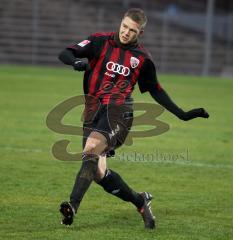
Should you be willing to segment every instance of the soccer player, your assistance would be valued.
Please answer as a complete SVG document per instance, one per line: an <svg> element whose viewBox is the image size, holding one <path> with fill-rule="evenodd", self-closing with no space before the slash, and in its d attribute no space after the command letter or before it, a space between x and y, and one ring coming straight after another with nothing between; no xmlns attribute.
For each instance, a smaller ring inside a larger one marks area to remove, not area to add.
<svg viewBox="0 0 233 240"><path fill-rule="evenodd" d="M133 119L132 100L131 95L136 83L138 83L141 93L149 91L150 95L160 104L180 119L186 121L197 117L208 118L208 114L203 108L199 108L186 112L177 106L171 99L159 83L157 79L155 66L148 52L144 49L143 45L138 43L138 39L143 33L147 22L147 18L143 10L134 8L127 11L122 20L118 32L102 33L96 33L79 43L69 46L60 53L59 58L64 64L71 65L76 70L85 71L83 83L85 98L85 104L83 130L83 148L82 165L76 177L69 201L61 203L60 208L62 215L62 223L66 225L71 225L79 207L84 195L93 181L102 186L105 191L125 201L131 202L137 209L143 219L145 227L151 229L155 228L155 218L152 212L151 205L152 195L147 192L137 192L130 188L117 172L107 168L106 159L108 155L113 154L115 149L121 146L125 140L132 124ZM83 62L82 58L88 58L88 63Z"/></svg>

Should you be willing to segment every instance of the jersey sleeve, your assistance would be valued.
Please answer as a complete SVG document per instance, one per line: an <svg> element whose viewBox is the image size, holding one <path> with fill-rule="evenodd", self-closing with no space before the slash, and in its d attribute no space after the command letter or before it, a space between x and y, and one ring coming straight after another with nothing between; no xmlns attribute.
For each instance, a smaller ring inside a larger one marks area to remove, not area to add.
<svg viewBox="0 0 233 240"><path fill-rule="evenodd" d="M94 58L98 49L97 45L99 45L100 44L97 38L92 35L78 43L74 44L71 45L66 48L72 50L73 53L76 58L86 58L90 59Z"/></svg>
<svg viewBox="0 0 233 240"><path fill-rule="evenodd" d="M159 91L163 89L162 88L158 81L157 77L156 70L154 63L149 59L145 59L138 79L138 83L141 94L142 93L153 90L155 89Z"/></svg>

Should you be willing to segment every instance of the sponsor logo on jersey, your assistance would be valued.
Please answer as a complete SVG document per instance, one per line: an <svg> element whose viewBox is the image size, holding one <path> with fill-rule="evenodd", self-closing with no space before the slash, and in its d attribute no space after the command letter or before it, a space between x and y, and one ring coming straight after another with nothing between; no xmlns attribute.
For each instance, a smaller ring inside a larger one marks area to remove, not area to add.
<svg viewBox="0 0 233 240"><path fill-rule="evenodd" d="M131 57L130 62L130 64L132 68L136 68L139 64L140 63L139 59L138 59L135 57Z"/></svg>
<svg viewBox="0 0 233 240"><path fill-rule="evenodd" d="M108 72L105 72L105 76L106 75L110 77L115 78L115 74L112 74Z"/></svg>
<svg viewBox="0 0 233 240"><path fill-rule="evenodd" d="M76 45L79 45L77 46L83 47L90 43L90 41L88 40L84 40Z"/></svg>
<svg viewBox="0 0 233 240"><path fill-rule="evenodd" d="M120 64L112 62L113 61L111 61L107 63L106 66L107 70L111 72L117 73L124 76L128 76L130 74L130 70L129 68L124 66L125 65L120 65Z"/></svg>

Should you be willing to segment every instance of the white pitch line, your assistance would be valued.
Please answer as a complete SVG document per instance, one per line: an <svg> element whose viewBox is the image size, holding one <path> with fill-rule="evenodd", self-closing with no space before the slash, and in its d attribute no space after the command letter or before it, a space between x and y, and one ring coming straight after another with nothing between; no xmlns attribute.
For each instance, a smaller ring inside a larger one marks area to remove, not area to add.
<svg viewBox="0 0 233 240"><path fill-rule="evenodd" d="M189 166L200 167L215 168L229 169L233 169L233 165L230 165L216 164L202 163L198 162L186 161L188 162L176 161L174 162L173 163L173 164L182 165Z"/></svg>
<svg viewBox="0 0 233 240"><path fill-rule="evenodd" d="M209 168L228 169L233 169L233 165L215 164L205 163L189 161L176 160L172 161L168 161L164 160L165 161L160 160L152 161L135 161L127 159L122 159L122 158L117 156L117 153L113 161L117 161L133 163L142 163L149 164L147 163L158 164L168 164L179 165L195 167L205 167ZM27 148L21 148L5 146L6 147L0 147L0 151L2 149L7 151L22 152L31 152L35 153L46 152L47 150L32 148L31 149Z"/></svg>
<svg viewBox="0 0 233 240"><path fill-rule="evenodd" d="M36 149L32 148L32 149L27 148L23 148L13 147L5 146L7 147L0 147L0 149L6 150L7 151L22 152L35 152L40 153L38 152L43 152L43 150L41 149Z"/></svg>
<svg viewBox="0 0 233 240"><path fill-rule="evenodd" d="M177 160L172 161L164 160L146 161L137 161L126 159L118 158L117 154L115 157L116 160L124 162L136 163L155 164L164 164L170 165L168 164L175 165L180 165L194 167L205 167L210 168L227 169L233 169L233 165L215 164L206 163L196 162L188 160L187 161Z"/></svg>

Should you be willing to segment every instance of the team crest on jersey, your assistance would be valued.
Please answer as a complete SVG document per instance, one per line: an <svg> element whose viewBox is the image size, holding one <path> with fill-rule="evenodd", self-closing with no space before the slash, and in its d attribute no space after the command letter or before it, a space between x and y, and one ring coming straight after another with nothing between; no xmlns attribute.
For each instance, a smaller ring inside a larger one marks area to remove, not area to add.
<svg viewBox="0 0 233 240"><path fill-rule="evenodd" d="M90 43L90 41L88 40L84 40L76 45L83 47Z"/></svg>
<svg viewBox="0 0 233 240"><path fill-rule="evenodd" d="M132 68L136 68L139 64L140 63L139 59L138 59L135 57L131 57L130 62L130 64Z"/></svg>

